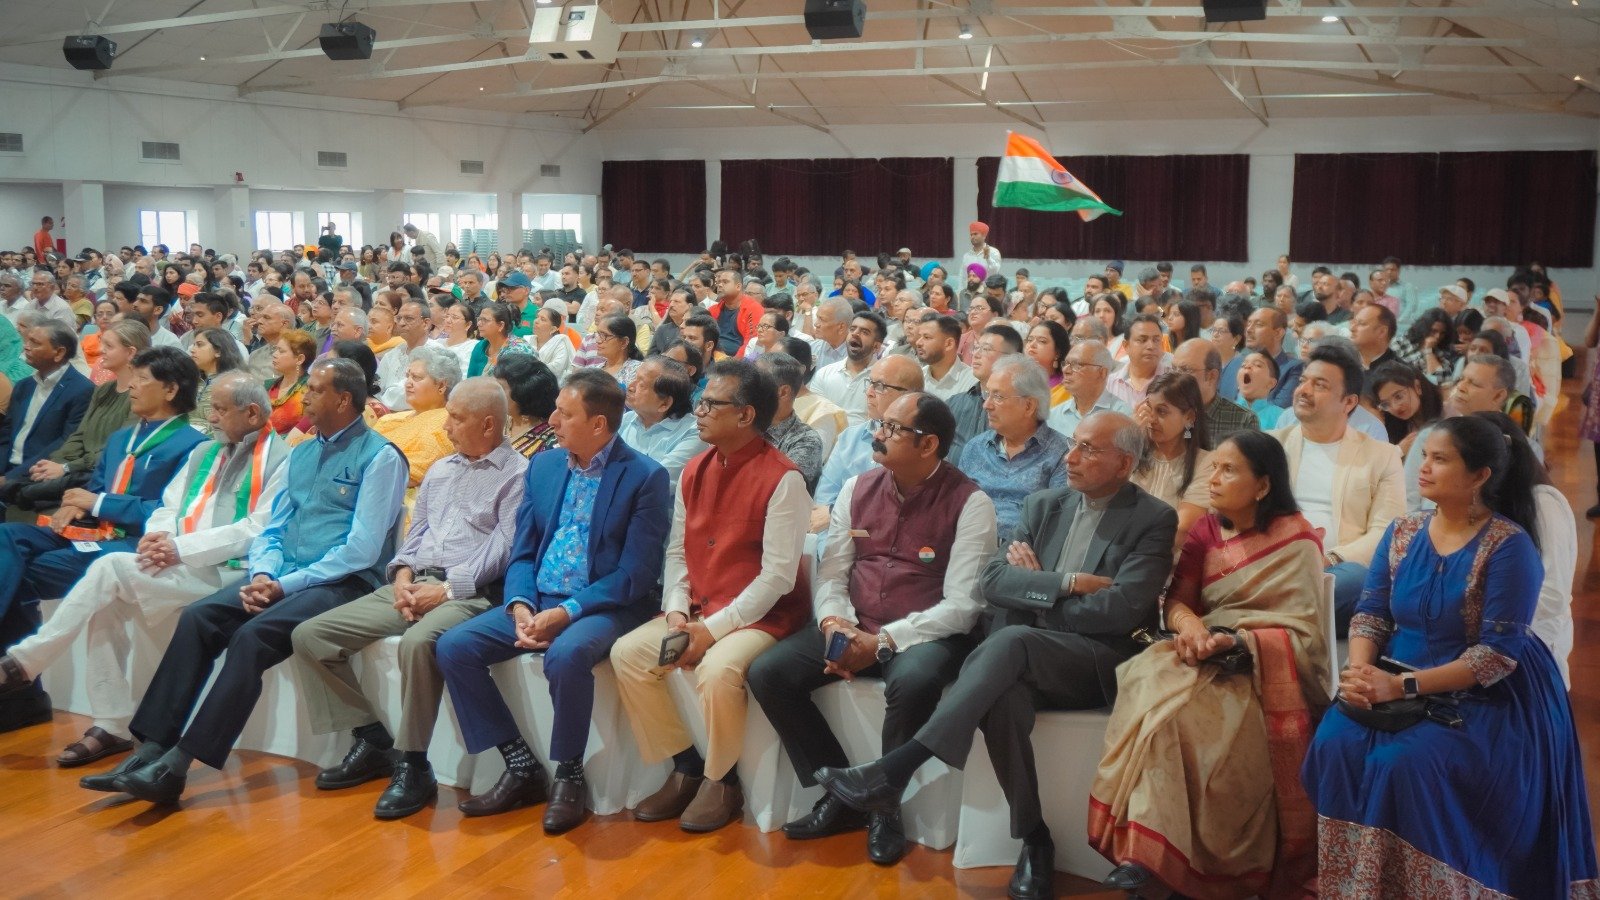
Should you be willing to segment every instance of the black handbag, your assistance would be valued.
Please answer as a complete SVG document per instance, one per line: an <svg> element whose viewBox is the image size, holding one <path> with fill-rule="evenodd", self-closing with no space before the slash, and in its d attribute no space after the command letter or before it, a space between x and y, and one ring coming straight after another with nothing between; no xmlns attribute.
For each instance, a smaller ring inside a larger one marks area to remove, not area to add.
<svg viewBox="0 0 1600 900"><path fill-rule="evenodd" d="M1253 657L1245 644L1237 639L1238 631L1221 626L1210 626L1208 630L1214 634L1226 634L1235 637L1236 646L1229 650L1206 657L1201 663L1215 666L1221 675L1251 674L1253 670ZM1152 645L1160 641L1168 641L1176 638L1176 633L1165 630L1151 631L1147 629L1141 629L1133 633L1132 637L1137 642L1147 646Z"/></svg>
<svg viewBox="0 0 1600 900"><path fill-rule="evenodd" d="M1340 697L1336 705L1346 717L1361 725L1388 733L1396 733L1407 729L1425 720L1431 720L1447 727L1460 728L1463 721L1456 699L1450 696L1432 695L1408 699L1401 699L1372 705L1369 709L1352 706ZM1381 670L1395 675L1416 672L1415 668L1382 656L1375 665Z"/></svg>

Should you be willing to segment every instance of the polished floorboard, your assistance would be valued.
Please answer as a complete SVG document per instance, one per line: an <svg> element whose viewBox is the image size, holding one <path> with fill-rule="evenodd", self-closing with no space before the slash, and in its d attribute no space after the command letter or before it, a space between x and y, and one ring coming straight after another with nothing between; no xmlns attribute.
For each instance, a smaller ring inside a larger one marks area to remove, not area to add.
<svg viewBox="0 0 1600 900"><path fill-rule="evenodd" d="M685 835L673 823L637 824L626 814L597 818L561 838L542 834L542 806L488 819L464 819L454 808L462 793L444 787L437 808L398 822L376 822L370 814L382 782L339 792L316 791L311 765L260 753L237 753L220 773L196 766L183 805L171 810L78 788L80 770L58 770L50 760L89 724L81 717L58 713L53 723L0 736L0 896L10 898L100 895L175 897L273 896L454 897L737 898L1004 897L1009 867L956 871L950 854L915 846L899 866L883 869L866 862L864 833L799 844L740 824L707 836ZM1579 385L1571 385L1547 441L1552 478L1577 511L1579 544L1574 606L1576 642L1571 658L1574 706L1593 798L1600 795L1600 627L1600 572L1592 560L1594 529L1582 513L1597 500L1593 455L1577 438ZM1055 885L1062 896L1116 897L1089 882L1060 874Z"/></svg>

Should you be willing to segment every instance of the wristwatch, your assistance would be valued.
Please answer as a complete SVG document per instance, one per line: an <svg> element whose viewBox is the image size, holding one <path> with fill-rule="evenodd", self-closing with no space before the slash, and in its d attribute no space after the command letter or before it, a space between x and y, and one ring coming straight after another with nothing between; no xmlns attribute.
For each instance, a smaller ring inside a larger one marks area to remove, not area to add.
<svg viewBox="0 0 1600 900"><path fill-rule="evenodd" d="M877 662L882 663L888 662L894 655L895 651L891 645L888 633L880 631L878 635L878 639L877 649L875 654Z"/></svg>
<svg viewBox="0 0 1600 900"><path fill-rule="evenodd" d="M1401 675L1401 682L1403 697L1407 700L1415 699L1419 694L1417 679L1415 674L1406 673Z"/></svg>

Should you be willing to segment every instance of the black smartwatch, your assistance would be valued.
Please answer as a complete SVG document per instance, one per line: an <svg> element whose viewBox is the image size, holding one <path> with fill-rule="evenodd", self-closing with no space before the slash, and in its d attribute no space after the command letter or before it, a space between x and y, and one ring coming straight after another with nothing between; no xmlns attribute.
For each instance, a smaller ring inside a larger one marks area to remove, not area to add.
<svg viewBox="0 0 1600 900"><path fill-rule="evenodd" d="M1417 679L1415 674L1407 673L1401 676L1402 690L1404 699L1410 700L1416 698L1419 694Z"/></svg>
<svg viewBox="0 0 1600 900"><path fill-rule="evenodd" d="M890 644L888 635L884 632L878 633L878 643L875 656L878 663L885 663L892 659L895 652Z"/></svg>

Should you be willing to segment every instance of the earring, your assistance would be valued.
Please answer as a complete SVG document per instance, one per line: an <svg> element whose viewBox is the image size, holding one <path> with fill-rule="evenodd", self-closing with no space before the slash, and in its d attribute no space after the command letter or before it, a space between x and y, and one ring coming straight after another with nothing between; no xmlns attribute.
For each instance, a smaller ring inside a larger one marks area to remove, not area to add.
<svg viewBox="0 0 1600 900"><path fill-rule="evenodd" d="M1183 434L1183 438L1187 440L1192 437L1192 428L1186 425Z"/></svg>

